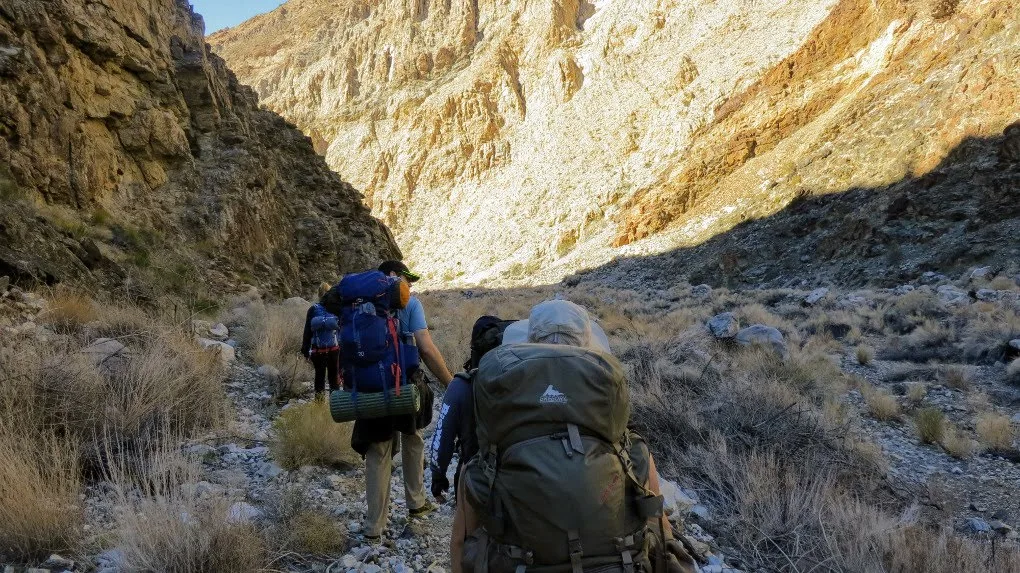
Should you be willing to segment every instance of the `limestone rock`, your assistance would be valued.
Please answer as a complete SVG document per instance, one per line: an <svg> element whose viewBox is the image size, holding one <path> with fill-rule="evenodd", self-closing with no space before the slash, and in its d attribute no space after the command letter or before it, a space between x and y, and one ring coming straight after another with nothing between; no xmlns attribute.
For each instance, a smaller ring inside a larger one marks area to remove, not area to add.
<svg viewBox="0 0 1020 573"><path fill-rule="evenodd" d="M544 283L621 258L662 252L663 267L709 284L783 282L785 277L823 274L843 282L903 281L920 262L960 274L975 265L966 252L993 266L1017 260L1015 201L1016 171L994 167L1003 129L1016 120L1016 83L996 62L1015 62L1020 55L1014 24L1020 17L1017 2L969 2L961 19L982 23L982 33L954 18L933 24L927 2L788 0L764 2L693 2L689 0L633 0L626 2L415 2L383 0L357 6L326 0L302 0L210 36L209 43L260 96L263 104L305 129L328 162L365 192L366 201L392 228L428 281L477 283L491 279ZM495 212L508 229L496 242L465 230L487 227ZM959 95L961 72L981 76ZM918 150L918 125L930 127L931 138ZM958 160L952 148L969 137L966 155ZM946 163L960 161L971 167L952 174ZM956 233L962 213L968 216L968 232ZM916 90L919 76L934 89ZM984 248L973 245L971 235L979 234ZM803 236L810 251L796 249Z"/></svg>
<svg viewBox="0 0 1020 573"><path fill-rule="evenodd" d="M0 20L0 113L4 126L0 133L0 201L0 268L16 282L38 280L120 289L129 274L123 269L155 249L173 261L199 259L210 264L187 266L178 290L204 286L226 288L249 276L276 295L303 292L342 271L359 270L400 254L388 230L363 205L361 195L328 168L314 150L312 141L276 114L259 108L255 91L239 82L221 59L206 48L203 19L185 2L164 0L156 2L57 0L5 0ZM44 204L67 211L60 222L35 207ZM80 239L64 229L79 226L99 232Z"/></svg>
<svg viewBox="0 0 1020 573"><path fill-rule="evenodd" d="M236 355L234 347L219 341L204 338L200 338L196 340L202 348L215 354L222 360L224 364L230 364L236 360Z"/></svg>
<svg viewBox="0 0 1020 573"><path fill-rule="evenodd" d="M739 328L739 323L732 313L726 312L712 317L707 323L707 327L713 336L720 339L732 338L737 335Z"/></svg>
<svg viewBox="0 0 1020 573"><path fill-rule="evenodd" d="M781 357L786 358L789 354L785 339L780 331L776 328L760 324L756 324L740 330L735 337L736 342L744 346L760 346L773 349Z"/></svg>
<svg viewBox="0 0 1020 573"><path fill-rule="evenodd" d="M219 341L226 341L229 336L229 330L223 323L218 323L211 326L209 330L209 333L212 338Z"/></svg>
<svg viewBox="0 0 1020 573"><path fill-rule="evenodd" d="M691 287L691 294L696 297L701 298L706 298L711 296L712 290L710 286L706 284L702 284Z"/></svg>
<svg viewBox="0 0 1020 573"><path fill-rule="evenodd" d="M97 365L104 364L120 358L125 358L130 354L125 345L116 340L108 338L101 338L96 340L81 350L81 353L85 354Z"/></svg>
<svg viewBox="0 0 1020 573"><path fill-rule="evenodd" d="M826 297L829 292L829 288L821 287L812 291L804 298L803 303L806 306L813 306Z"/></svg>
<svg viewBox="0 0 1020 573"><path fill-rule="evenodd" d="M960 306L968 304L971 302L969 294L950 285L942 285L937 288L936 292L940 301L949 306Z"/></svg>
<svg viewBox="0 0 1020 573"><path fill-rule="evenodd" d="M227 521L233 523L247 523L260 520L264 517L264 512L252 505L245 502L238 502L231 505L227 514Z"/></svg>

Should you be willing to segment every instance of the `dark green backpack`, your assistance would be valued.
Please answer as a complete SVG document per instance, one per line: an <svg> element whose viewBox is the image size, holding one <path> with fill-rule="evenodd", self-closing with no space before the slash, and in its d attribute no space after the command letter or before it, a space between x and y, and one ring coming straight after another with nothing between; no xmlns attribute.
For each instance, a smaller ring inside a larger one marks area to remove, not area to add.
<svg viewBox="0 0 1020 573"><path fill-rule="evenodd" d="M483 357L473 385L479 452L466 466L463 478L467 500L477 510L482 527L465 544L464 564L466 571L517 572L530 568L545 571L618 571L651 570L648 560L650 524L662 513L662 498L647 490L650 457L644 440L627 430L630 411L629 396L621 364L612 356L568 345L518 344L496 348Z"/></svg>

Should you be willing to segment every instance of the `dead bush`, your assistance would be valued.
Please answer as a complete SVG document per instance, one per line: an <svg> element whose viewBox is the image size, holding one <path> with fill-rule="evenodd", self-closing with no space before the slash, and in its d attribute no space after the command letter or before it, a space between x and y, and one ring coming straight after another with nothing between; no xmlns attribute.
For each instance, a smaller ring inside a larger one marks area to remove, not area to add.
<svg viewBox="0 0 1020 573"><path fill-rule="evenodd" d="M1007 451L1012 449L1014 436L1009 417L992 412L979 415L975 427L982 445L990 451Z"/></svg>
<svg viewBox="0 0 1020 573"><path fill-rule="evenodd" d="M944 450L953 457L959 459L964 459L972 457L977 447L976 443L956 427L948 423L941 443Z"/></svg>
<svg viewBox="0 0 1020 573"><path fill-rule="evenodd" d="M296 304L281 304L279 305L253 305L244 323L244 333L240 341L244 349L260 364L266 364L279 368L290 354L300 354L307 308Z"/></svg>
<svg viewBox="0 0 1020 573"><path fill-rule="evenodd" d="M872 387L866 387L862 392L869 410L876 419L885 421L895 419L899 417L900 410L899 405L895 397L885 390L876 389Z"/></svg>
<svg viewBox="0 0 1020 573"><path fill-rule="evenodd" d="M915 428L922 443L929 444L939 443L943 440L945 433L945 416L939 409L930 407L919 410L914 417Z"/></svg>
<svg viewBox="0 0 1020 573"><path fill-rule="evenodd" d="M82 488L79 479L78 453L75 444L38 431L7 413L0 422L0 522L0 561L21 562L44 558L51 553L65 553L75 548L80 535L79 530L84 518L84 513L78 497Z"/></svg>
<svg viewBox="0 0 1020 573"><path fill-rule="evenodd" d="M274 392L275 399L283 401L293 398L300 398L308 395L312 388L314 377L314 368L308 360L299 354L289 354L283 356L278 366L279 376L276 381Z"/></svg>
<svg viewBox="0 0 1020 573"><path fill-rule="evenodd" d="M941 379L943 384L948 387L963 391L968 390L972 385L970 372L962 367L953 366L951 367L946 367L941 370Z"/></svg>
<svg viewBox="0 0 1020 573"><path fill-rule="evenodd" d="M40 317L41 322L59 333L66 334L77 333L82 327L98 318L99 314L97 304L94 300L82 294L65 289L59 289L47 298L45 309Z"/></svg>
<svg viewBox="0 0 1020 573"><path fill-rule="evenodd" d="M360 461L360 456L351 449L350 441L353 424L340 424L333 422L327 404L323 401L315 401L286 408L273 423L276 436L270 448L274 457L286 469L296 469L304 465L320 465L332 467L348 467Z"/></svg>
<svg viewBox="0 0 1020 573"><path fill-rule="evenodd" d="M888 345L880 351L879 356L887 360L905 360L915 362L924 362L930 360L939 360L944 361L954 358L957 352L955 344L956 339L954 331L951 327L933 320L927 320L907 335L890 338Z"/></svg>
<svg viewBox="0 0 1020 573"><path fill-rule="evenodd" d="M124 465L115 468L110 478L117 488L118 503L128 510L117 513L116 545L123 553L122 568L129 571L157 571L174 573L207 572L245 573L261 569L266 563L267 553L265 539L255 525L241 520L230 520L228 504L222 498L206 503L196 497L192 488L182 488L183 484L196 482L199 470L168 444L174 440L168 439L160 448L144 456L134 465L145 470L141 473Z"/></svg>
<svg viewBox="0 0 1020 573"><path fill-rule="evenodd" d="M860 345L856 347L855 355L858 363L865 366L870 364L874 357L874 349L869 346L864 345Z"/></svg>
<svg viewBox="0 0 1020 573"><path fill-rule="evenodd" d="M910 403L914 405L918 405L923 401L927 394L927 386L922 382L914 382L907 385L907 398Z"/></svg>

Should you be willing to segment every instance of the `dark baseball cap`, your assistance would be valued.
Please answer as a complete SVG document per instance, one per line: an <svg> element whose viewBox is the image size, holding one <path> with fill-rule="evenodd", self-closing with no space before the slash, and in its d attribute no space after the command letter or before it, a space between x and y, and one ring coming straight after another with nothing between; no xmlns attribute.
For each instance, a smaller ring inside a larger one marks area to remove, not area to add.
<svg viewBox="0 0 1020 573"><path fill-rule="evenodd" d="M405 278L409 282L417 282L421 277L417 274L412 272L403 262L395 260L388 260L381 264L377 269L387 275L395 273Z"/></svg>

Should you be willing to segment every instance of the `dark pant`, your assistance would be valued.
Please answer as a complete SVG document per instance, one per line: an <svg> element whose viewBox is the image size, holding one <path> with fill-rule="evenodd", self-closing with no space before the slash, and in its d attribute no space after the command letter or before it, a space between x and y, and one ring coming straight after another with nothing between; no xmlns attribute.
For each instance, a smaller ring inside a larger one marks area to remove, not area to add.
<svg viewBox="0 0 1020 573"><path fill-rule="evenodd" d="M315 369L314 388L316 395L323 393L325 389L326 379L328 373L329 387L331 391L339 389L339 378L338 374L339 360L339 349L326 352L315 352L310 356Z"/></svg>

